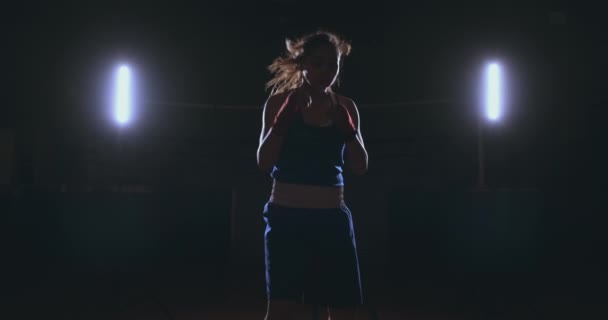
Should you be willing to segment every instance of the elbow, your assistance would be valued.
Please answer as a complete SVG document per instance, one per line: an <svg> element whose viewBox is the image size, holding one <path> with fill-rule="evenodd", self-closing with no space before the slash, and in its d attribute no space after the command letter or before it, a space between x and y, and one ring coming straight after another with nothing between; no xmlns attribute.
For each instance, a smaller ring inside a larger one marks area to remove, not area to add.
<svg viewBox="0 0 608 320"><path fill-rule="evenodd" d="M345 163L346 166L349 172L357 176L362 176L366 174L368 169L368 166L367 153L364 152L361 157L356 158L354 157L348 157L346 162Z"/></svg>
<svg viewBox="0 0 608 320"><path fill-rule="evenodd" d="M357 176L362 176L366 174L367 172L367 164L363 164L365 165L356 166L352 165L348 167L350 173Z"/></svg>
<svg viewBox="0 0 608 320"><path fill-rule="evenodd" d="M366 174L367 172L367 168L351 168L350 172L357 176L362 176Z"/></svg>
<svg viewBox="0 0 608 320"><path fill-rule="evenodd" d="M270 173L273 168L273 165L271 164L260 162L258 162L258 168L261 172L266 173Z"/></svg>
<svg viewBox="0 0 608 320"><path fill-rule="evenodd" d="M257 165L259 170L264 173L270 173L274 166L274 163L265 158L260 156L260 152L258 152L257 157Z"/></svg>
<svg viewBox="0 0 608 320"><path fill-rule="evenodd" d="M358 143L353 143L349 146L348 144L347 147L345 156L345 164L350 172L355 175L360 176L367 174L368 164L368 157L367 152L360 141L357 140Z"/></svg>

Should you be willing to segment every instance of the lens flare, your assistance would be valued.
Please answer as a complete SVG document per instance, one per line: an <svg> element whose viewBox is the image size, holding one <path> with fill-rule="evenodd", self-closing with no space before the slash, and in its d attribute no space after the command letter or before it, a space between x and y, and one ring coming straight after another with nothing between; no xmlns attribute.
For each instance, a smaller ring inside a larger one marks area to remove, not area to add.
<svg viewBox="0 0 608 320"><path fill-rule="evenodd" d="M119 67L116 74L115 87L114 116L115 120L121 125L125 125L131 120L132 106L132 80L130 68L124 65Z"/></svg>
<svg viewBox="0 0 608 320"><path fill-rule="evenodd" d="M501 70L499 64L495 63L492 63L487 66L486 73L486 92L485 111L486 117L490 120L494 121L498 120L501 114L502 103L501 80Z"/></svg>

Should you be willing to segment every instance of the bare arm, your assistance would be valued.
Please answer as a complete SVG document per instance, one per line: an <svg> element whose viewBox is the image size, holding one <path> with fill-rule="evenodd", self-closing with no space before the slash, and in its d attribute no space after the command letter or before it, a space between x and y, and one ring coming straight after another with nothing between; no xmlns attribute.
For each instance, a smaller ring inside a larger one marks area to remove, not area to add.
<svg viewBox="0 0 608 320"><path fill-rule="evenodd" d="M283 137L273 134L271 126L279 110L284 99L284 94L278 94L269 97L264 106L262 120L262 128L259 140L259 145L257 151L257 160L258 168L264 172L270 172L278 159L278 158L283 141Z"/></svg>
<svg viewBox="0 0 608 320"><path fill-rule="evenodd" d="M343 97L340 99L347 109L352 118L357 130L356 138L346 144L345 151L345 165L354 175L363 175L367 172L368 166L368 156L361 133L360 123L360 119L357 107L353 100Z"/></svg>

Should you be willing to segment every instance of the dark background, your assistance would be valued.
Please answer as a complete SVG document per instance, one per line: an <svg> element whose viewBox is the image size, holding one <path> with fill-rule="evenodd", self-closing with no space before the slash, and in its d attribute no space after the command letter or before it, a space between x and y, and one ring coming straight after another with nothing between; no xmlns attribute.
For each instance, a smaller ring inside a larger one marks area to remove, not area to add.
<svg viewBox="0 0 608 320"><path fill-rule="evenodd" d="M419 310L440 314L533 319L605 312L605 237L606 151L603 130L607 114L604 74L606 70L605 12L596 4L560 1L510 2L471 1L371 2L277 0L273 1L171 2L10 3L2 7L2 105L0 112L3 168L2 203L5 300L24 319L48 312L74 318L113 318L128 311L177 317L185 305L205 311L228 301L234 309L264 310L262 226L261 211L270 191L271 179L256 168L255 156L269 75L265 67L285 51L284 39L323 28L337 32L353 43L352 54L345 60L338 92L354 99L360 110L362 131L369 156L369 171L363 178L346 174L347 201L355 221L367 299L377 318L399 308L400 316ZM497 57L505 68L508 90L505 114L498 123L482 124L487 189L477 189L478 91L483 63ZM120 131L108 114L112 73L119 62L128 62L134 70L138 99L134 123Z"/></svg>

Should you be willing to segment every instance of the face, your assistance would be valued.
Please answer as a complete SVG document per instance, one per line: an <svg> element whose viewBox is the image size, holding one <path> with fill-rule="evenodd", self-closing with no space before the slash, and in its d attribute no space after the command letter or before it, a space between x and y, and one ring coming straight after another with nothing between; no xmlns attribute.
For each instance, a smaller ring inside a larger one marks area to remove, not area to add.
<svg viewBox="0 0 608 320"><path fill-rule="evenodd" d="M324 90L332 85L335 81L339 73L340 56L335 48L330 45L323 45L315 49L304 59L302 67L303 67L303 74L305 81L313 87L320 90Z"/></svg>

